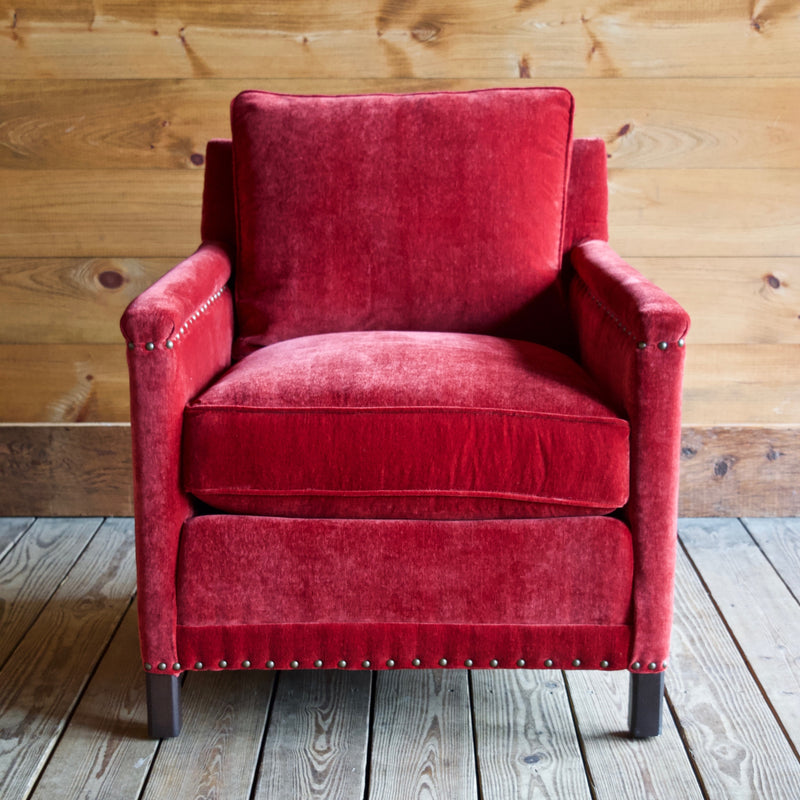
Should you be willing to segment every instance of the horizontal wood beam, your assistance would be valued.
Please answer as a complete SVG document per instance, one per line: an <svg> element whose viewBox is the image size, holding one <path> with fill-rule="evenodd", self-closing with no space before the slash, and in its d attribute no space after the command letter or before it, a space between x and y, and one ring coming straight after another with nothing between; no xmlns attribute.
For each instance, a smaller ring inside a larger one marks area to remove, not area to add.
<svg viewBox="0 0 800 800"><path fill-rule="evenodd" d="M317 0L280 0L266 4L243 0L223 3L104 0L103 4L26 2L3 3L6 35L0 38L0 77L40 79L55 75L73 78L178 78L268 75L314 77L519 77L705 77L796 76L797 49L800 21L791 2L755 4L751 2L689 3L666 0L649 3L617 3L593 8L581 0L545 0L499 3L494 0L440 0L423 4L369 0L347 3L321 3Z"/></svg>
<svg viewBox="0 0 800 800"><path fill-rule="evenodd" d="M564 85L576 96L575 135L604 137L610 154L609 164L614 168L724 169L797 167L797 142L800 137L800 104L786 102L800 91L800 77L750 79L745 90L741 79L579 78L568 79L524 78L514 80L449 78L431 79L382 78L247 78L116 80L0 80L0 168L13 170L120 169L175 169L195 171L202 169L206 140L230 135L229 101L244 88L298 94L336 94L462 90L507 86Z"/></svg>
<svg viewBox="0 0 800 800"><path fill-rule="evenodd" d="M0 424L0 516L34 515L45 516L130 516L133 512L130 434L128 423L92 423L68 425L38 423L30 424ZM684 426L682 440L680 500L680 516L800 516L800 427L721 426L717 427Z"/></svg>

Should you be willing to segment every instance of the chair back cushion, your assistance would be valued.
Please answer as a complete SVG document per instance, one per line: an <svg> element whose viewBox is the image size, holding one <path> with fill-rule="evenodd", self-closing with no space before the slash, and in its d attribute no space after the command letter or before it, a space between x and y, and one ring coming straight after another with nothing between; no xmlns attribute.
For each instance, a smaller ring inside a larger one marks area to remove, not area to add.
<svg viewBox="0 0 800 800"><path fill-rule="evenodd" d="M401 95L290 96L254 91L242 92L231 104L238 252L235 291L238 330L237 357L270 343L303 335L338 331L394 329L486 333L541 341L557 301L566 187L571 149L573 99L565 89L537 88Z"/></svg>

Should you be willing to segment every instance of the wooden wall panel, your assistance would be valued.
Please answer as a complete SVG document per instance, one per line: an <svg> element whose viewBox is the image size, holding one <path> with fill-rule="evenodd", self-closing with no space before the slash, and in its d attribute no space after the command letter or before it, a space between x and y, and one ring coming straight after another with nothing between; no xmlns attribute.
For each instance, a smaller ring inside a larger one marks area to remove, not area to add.
<svg viewBox="0 0 800 800"><path fill-rule="evenodd" d="M0 258L0 295L3 299L0 320L0 344L121 344L119 320L128 303L176 263L176 258ZM47 361L47 352L41 354Z"/></svg>
<svg viewBox="0 0 800 800"><path fill-rule="evenodd" d="M0 420L6 422L66 422L127 421L129 417L129 401L125 346L120 335L119 344L24 344L0 345L0 371L6 384L14 389L0 392Z"/></svg>
<svg viewBox="0 0 800 800"><path fill-rule="evenodd" d="M240 91L253 88L292 93L357 93L383 91L423 91L507 86L510 81L482 79L234 79L186 80L97 80L0 81L0 169L131 169L136 168L201 169L206 140L229 135L229 101ZM589 78L514 80L513 85L565 85L576 97L575 135L601 136L608 144L612 168L796 168L800 121L800 76L787 79L755 79L748 81L749 91L743 92L741 79L623 79Z"/></svg>
<svg viewBox="0 0 800 800"><path fill-rule="evenodd" d="M29 469L0 442L0 470L8 485L0 507L32 495L36 480L55 482L47 507L70 514L72 496L97 509L96 501L72 489L74 473L113 472L113 480L129 480L110 465L119 445L128 409L124 351L117 320L128 301L197 245L205 140L228 135L228 101L244 87L301 93L412 91L531 85L565 85L576 95L576 134L602 136L609 149L612 245L683 303L693 318L687 353L685 422L701 446L683 462L683 513L759 513L797 513L793 432L800 431L800 58L800 5L784 0L719 0L708 3L622 0L593 7L580 0L430 0L300 0L208 2L201 0L0 0L0 398L0 422L13 423L3 435L28 442ZM120 514L130 502L109 490ZM722 479L719 464L735 465Z"/></svg>
<svg viewBox="0 0 800 800"><path fill-rule="evenodd" d="M208 4L202 0L168 2L119 0L73 0L58 4L41 0L4 0L1 7L8 34L0 39L0 78L180 78L278 76L314 78L351 76L440 78L593 77L707 77L796 76L797 42L800 38L800 19L795 2L736 0L690 3L683 0L623 1L599 7L577 0L480 0L419 3L406 0L360 0L356 2L326 2L319 0L244 1Z"/></svg>
<svg viewBox="0 0 800 800"><path fill-rule="evenodd" d="M0 234L0 251L8 256L29 257L45 254L55 256L160 257L165 255L187 255L198 246L202 172L186 170L0 170L0 184L15 189L0 195L0 216L4 221ZM627 258L659 254L663 256L800 256L797 212L800 207L800 169L653 170L634 169L609 170L611 242Z"/></svg>
<svg viewBox="0 0 800 800"><path fill-rule="evenodd" d="M682 304L692 318L690 336L692 344L800 344L800 258L665 258L639 257L634 260L638 269Z"/></svg>

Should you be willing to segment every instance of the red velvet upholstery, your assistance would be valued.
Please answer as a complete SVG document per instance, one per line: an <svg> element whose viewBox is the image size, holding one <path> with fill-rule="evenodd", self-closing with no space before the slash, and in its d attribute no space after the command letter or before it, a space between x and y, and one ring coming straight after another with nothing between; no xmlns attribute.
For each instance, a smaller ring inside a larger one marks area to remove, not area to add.
<svg viewBox="0 0 800 800"><path fill-rule="evenodd" d="M317 517L404 518L448 518L525 517L607 513L626 503L628 490L628 425L598 399L594 384L570 358L540 345L480 335L419 332L353 332L302 337L267 346L245 358L186 408L184 432L184 488L216 509L234 513ZM338 466L331 470L332 453Z"/></svg>
<svg viewBox="0 0 800 800"><path fill-rule="evenodd" d="M232 106L233 140L208 143L201 248L132 303L122 320L130 365L141 646L145 669L168 676L192 669L310 666L364 668L439 666L663 669L668 655L676 531L681 379L688 319L682 309L613 253L607 243L606 158L602 140L571 140L572 99L564 90L488 90L471 93L320 98L244 93Z"/></svg>
<svg viewBox="0 0 800 800"><path fill-rule="evenodd" d="M275 341L308 334L353 330L426 330L488 333L537 340L537 298L548 298L559 274L565 193L571 143L572 97L562 89L539 89L326 98L301 98L246 91L232 103L233 154L238 225L236 297L238 327L237 356Z"/></svg>

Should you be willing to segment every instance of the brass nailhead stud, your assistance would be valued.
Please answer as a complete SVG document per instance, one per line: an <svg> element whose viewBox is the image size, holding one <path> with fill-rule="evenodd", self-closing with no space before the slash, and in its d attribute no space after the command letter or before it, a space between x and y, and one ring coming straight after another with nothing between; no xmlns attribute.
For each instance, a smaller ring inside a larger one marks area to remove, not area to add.
<svg viewBox="0 0 800 800"><path fill-rule="evenodd" d="M524 659L519 659L517 662L517 666L521 668L524 667L525 667L526 663Z"/></svg>
<svg viewBox="0 0 800 800"><path fill-rule="evenodd" d="M246 669L251 667L251 662L248 660L244 660L242 663L242 667Z"/></svg>
<svg viewBox="0 0 800 800"><path fill-rule="evenodd" d="M204 666L203 662L199 661L195 663L194 668L197 670L202 670Z"/></svg>
<svg viewBox="0 0 800 800"><path fill-rule="evenodd" d="M600 663L600 667L604 669L608 668L609 666L609 662L606 660L602 660Z"/></svg>
<svg viewBox="0 0 800 800"><path fill-rule="evenodd" d="M446 667L448 663L447 659L445 658L441 658L438 663L442 667Z"/></svg>
<svg viewBox="0 0 800 800"><path fill-rule="evenodd" d="M412 660L412 664L413 666L418 667L420 666L421 662L419 658L416 658Z"/></svg>
<svg viewBox="0 0 800 800"><path fill-rule="evenodd" d="M366 669L369 669L371 666L371 662L368 660L364 660L362 663L362 667Z"/></svg>
<svg viewBox="0 0 800 800"><path fill-rule="evenodd" d="M637 345L638 349L646 349L647 345L647 343L643 341L639 341Z"/></svg>
<svg viewBox="0 0 800 800"><path fill-rule="evenodd" d="M549 668L553 666L553 662L554 663L552 659L546 659L544 662L544 666Z"/></svg>
<svg viewBox="0 0 800 800"><path fill-rule="evenodd" d="M665 661L663 662L662 663L662 668L665 669L667 668L667 662Z"/></svg>
<svg viewBox="0 0 800 800"><path fill-rule="evenodd" d="M132 350L133 349L135 349L135 343L133 342L128 342L128 348Z"/></svg>
<svg viewBox="0 0 800 800"><path fill-rule="evenodd" d="M145 346L146 350L151 351L155 349L155 346L153 342L147 342Z"/></svg>
<svg viewBox="0 0 800 800"><path fill-rule="evenodd" d="M174 342L171 340L166 340L165 345L167 349L172 349L174 346Z"/></svg>
<svg viewBox="0 0 800 800"><path fill-rule="evenodd" d="M572 666L575 667L580 667L581 663L580 659L574 659L572 662Z"/></svg>
<svg viewBox="0 0 800 800"><path fill-rule="evenodd" d="M490 662L490 666L494 668L496 668L499 664L498 660L496 659L492 659Z"/></svg>
<svg viewBox="0 0 800 800"><path fill-rule="evenodd" d="M659 667L658 666L656 662L650 662L652 663L648 664L648 669L651 670L655 670Z"/></svg>
<svg viewBox="0 0 800 800"><path fill-rule="evenodd" d="M635 670L639 670L641 667L641 663L637 661L632 664L632 669Z"/></svg>
<svg viewBox="0 0 800 800"><path fill-rule="evenodd" d="M345 660L340 660L338 663L338 667L343 669L347 667L347 661Z"/></svg>
<svg viewBox="0 0 800 800"><path fill-rule="evenodd" d="M321 660L316 660L314 663L314 667L317 668L321 668L323 665L323 661Z"/></svg>
<svg viewBox="0 0 800 800"><path fill-rule="evenodd" d="M177 662L176 662L172 665L172 669L175 671L180 671L181 669L181 664Z"/></svg>
<svg viewBox="0 0 800 800"><path fill-rule="evenodd" d="M468 658L464 662L464 666L468 668L472 667L474 663L473 660Z"/></svg>
<svg viewBox="0 0 800 800"><path fill-rule="evenodd" d="M147 670L152 670L152 665L149 663L145 663L144 665L144 669Z"/></svg>
<svg viewBox="0 0 800 800"><path fill-rule="evenodd" d="M225 660L220 660L219 663L219 667L225 669L223 668L227 668L228 664L229 663Z"/></svg>
<svg viewBox="0 0 800 800"><path fill-rule="evenodd" d="M396 663L394 659L388 659L386 662L386 666L389 668L393 668L394 667Z"/></svg>
<svg viewBox="0 0 800 800"><path fill-rule="evenodd" d="M275 667L275 662L271 660L270 660L266 662L266 668L269 669L274 669Z"/></svg>
<svg viewBox="0 0 800 800"><path fill-rule="evenodd" d="M167 669L167 664L163 662L162 662L158 664L158 669L163 671Z"/></svg>
<svg viewBox="0 0 800 800"><path fill-rule="evenodd" d="M665 341L663 341L658 343L658 348L663 351L665 351L668 347L668 343Z"/></svg>
<svg viewBox="0 0 800 800"><path fill-rule="evenodd" d="M685 340L684 338L680 338L677 342L678 347L682 347L681 348L685 346Z"/></svg>
<svg viewBox="0 0 800 800"><path fill-rule="evenodd" d="M289 666L293 669L297 669L299 666L299 662L295 660L291 661Z"/></svg>

